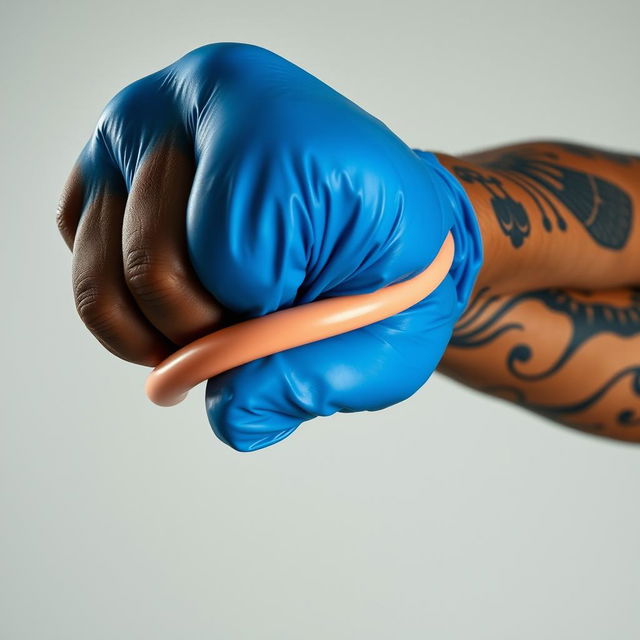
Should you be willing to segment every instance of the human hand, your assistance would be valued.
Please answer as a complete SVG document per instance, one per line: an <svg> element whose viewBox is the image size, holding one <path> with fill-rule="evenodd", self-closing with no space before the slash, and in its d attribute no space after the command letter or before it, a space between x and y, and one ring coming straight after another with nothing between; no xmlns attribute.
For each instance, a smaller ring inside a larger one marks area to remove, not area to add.
<svg viewBox="0 0 640 640"><path fill-rule="evenodd" d="M445 349L455 321L464 308L483 257L479 233L471 207L458 183L430 154L412 151L379 121L300 68L259 47L227 43L198 48L171 65L126 87L109 103L68 181L58 218L62 234L73 249L73 281L77 308L85 324L108 349L126 360L153 366L179 346L222 325L225 310L240 320L321 298L371 291L417 274L430 264L451 229L457 250L450 273L432 294L403 313L358 330L253 361L211 379L207 386L207 413L216 435L238 450L252 450L273 444L290 434L303 420L340 411L375 410L394 404L414 393L430 376Z"/></svg>

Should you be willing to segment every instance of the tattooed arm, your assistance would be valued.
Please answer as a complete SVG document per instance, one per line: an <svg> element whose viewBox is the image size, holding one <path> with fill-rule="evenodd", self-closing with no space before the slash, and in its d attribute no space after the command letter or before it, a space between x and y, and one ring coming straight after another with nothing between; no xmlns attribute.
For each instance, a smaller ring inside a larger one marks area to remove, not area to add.
<svg viewBox="0 0 640 640"><path fill-rule="evenodd" d="M454 335L439 368L442 373L486 393L507 399L560 423L611 438L640 442L640 287L587 292L565 289L548 289L509 295L492 294L489 288L479 290L454 330Z"/></svg>
<svg viewBox="0 0 640 640"><path fill-rule="evenodd" d="M640 219L640 158L566 143L540 142L521 144L456 158L439 154L440 160L458 177L473 202L482 231L486 260L470 305L458 323L439 371L481 391L507 399L563 424L616 439L640 442Z"/></svg>
<svg viewBox="0 0 640 640"><path fill-rule="evenodd" d="M640 284L640 156L627 155L565 143L533 142L495 149L456 158L438 153L439 160L458 178L470 197L478 216L485 246L485 264L479 279L479 286L489 285L504 293L551 287L570 287L592 290Z"/></svg>

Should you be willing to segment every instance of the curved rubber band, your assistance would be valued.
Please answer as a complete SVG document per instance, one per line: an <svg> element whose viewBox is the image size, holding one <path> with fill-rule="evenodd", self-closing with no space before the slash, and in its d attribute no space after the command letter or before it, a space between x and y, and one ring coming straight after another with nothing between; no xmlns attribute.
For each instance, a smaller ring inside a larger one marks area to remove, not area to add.
<svg viewBox="0 0 640 640"><path fill-rule="evenodd" d="M454 255L454 241L450 231L432 263L419 274L408 280L385 287L370 293L329 298L278 311L224 328L194 341L175 352L154 368L147 379L145 388L148 398L157 405L172 406L182 401L192 387L229 369L272 354L354 330L392 316L418 303L436 289L450 270Z"/></svg>

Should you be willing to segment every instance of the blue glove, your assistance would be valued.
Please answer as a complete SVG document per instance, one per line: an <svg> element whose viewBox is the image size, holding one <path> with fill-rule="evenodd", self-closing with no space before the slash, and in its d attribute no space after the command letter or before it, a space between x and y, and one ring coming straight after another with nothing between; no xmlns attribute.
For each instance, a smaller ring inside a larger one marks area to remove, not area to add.
<svg viewBox="0 0 640 640"><path fill-rule="evenodd" d="M450 271L438 288L419 304L391 318L348 333L256 360L209 380L206 391L206 410L215 435L237 450L246 451L267 447L291 434L301 423L319 415L381 409L407 398L426 382L444 353L454 325L466 305L482 261L481 237L474 212L461 186L431 153L411 150L381 122L308 73L267 50L251 45L224 43L200 47L152 76L156 85L162 87L166 104L156 96L147 102L142 135L138 122L133 146L127 123L111 134L120 170L130 187L142 152L173 117L186 123L188 142L193 145L197 167L188 205L186 222L189 257L201 282L221 304L243 319L323 298L372 291L419 274L434 259L450 229L454 235L455 257Z"/></svg>

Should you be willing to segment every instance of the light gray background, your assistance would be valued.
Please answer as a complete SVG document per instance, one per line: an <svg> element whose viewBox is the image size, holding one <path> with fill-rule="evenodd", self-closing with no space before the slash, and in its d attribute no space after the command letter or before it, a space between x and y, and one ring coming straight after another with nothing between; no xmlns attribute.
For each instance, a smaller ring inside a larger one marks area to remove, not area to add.
<svg viewBox="0 0 640 640"><path fill-rule="evenodd" d="M310 422L284 443L255 454L236 454L214 438L205 418L202 387L175 409L160 409L144 399L143 384L147 370L117 360L95 342L76 316L70 289L70 255L57 234L54 210L63 181L106 101L121 87L205 43L230 39L261 44L300 64L379 117L411 145L454 153L535 136L552 136L640 151L638 2L339 2L184 1L2 2L2 170L2 363L0 636L4 639L201 638L242 639L408 638L633 639L640 637L640 514L640 449L575 433L436 376L412 399L380 413L338 416Z"/></svg>

